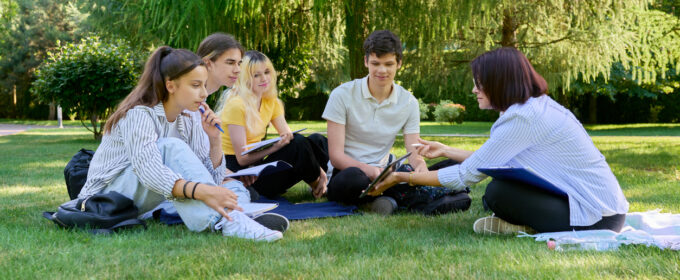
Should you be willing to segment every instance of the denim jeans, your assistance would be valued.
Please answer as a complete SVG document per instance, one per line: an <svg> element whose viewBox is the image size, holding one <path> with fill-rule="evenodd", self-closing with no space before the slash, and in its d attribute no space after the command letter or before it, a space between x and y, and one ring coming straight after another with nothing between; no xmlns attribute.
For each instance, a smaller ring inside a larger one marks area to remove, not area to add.
<svg viewBox="0 0 680 280"><path fill-rule="evenodd" d="M164 165L182 176L185 180L207 184L216 185L212 176L188 145L179 139L175 138L160 138L157 143ZM140 213L144 213L153 209L165 201L165 197L143 186L134 172L133 167L129 166L101 192L104 193L116 191L133 200ZM187 227L192 231L202 231L208 228L212 229L222 216L216 211L199 200L184 199L172 200L173 205ZM240 181L230 181L221 186L231 190L238 195L238 204L250 202L250 194Z"/></svg>

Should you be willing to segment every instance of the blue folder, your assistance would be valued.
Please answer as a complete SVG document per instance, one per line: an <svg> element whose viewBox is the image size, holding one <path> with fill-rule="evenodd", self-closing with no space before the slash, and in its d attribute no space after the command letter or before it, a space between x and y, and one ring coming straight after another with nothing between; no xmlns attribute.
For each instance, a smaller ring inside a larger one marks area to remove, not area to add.
<svg viewBox="0 0 680 280"><path fill-rule="evenodd" d="M478 168L479 171L495 179L514 181L531 185L557 195L564 197L569 197L564 191L532 171L524 168L506 167L497 167L495 168Z"/></svg>

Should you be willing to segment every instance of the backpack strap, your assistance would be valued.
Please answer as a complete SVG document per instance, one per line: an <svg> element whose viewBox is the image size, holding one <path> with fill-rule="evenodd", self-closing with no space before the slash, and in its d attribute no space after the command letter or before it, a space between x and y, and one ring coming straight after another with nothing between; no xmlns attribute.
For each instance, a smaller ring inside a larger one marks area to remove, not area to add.
<svg viewBox="0 0 680 280"><path fill-rule="evenodd" d="M89 231L91 234L98 235L107 235L115 232L121 229L128 229L133 228L138 226L142 226L145 231L147 226L145 221L138 219L128 219L117 224L109 228L103 229L93 229ZM43 212L43 217L49 220L62 227L68 228L58 220L55 216L55 212Z"/></svg>
<svg viewBox="0 0 680 280"><path fill-rule="evenodd" d="M129 219L124 221L123 221L109 228L105 229L93 229L89 231L91 234L98 235L106 235L111 234L121 229L130 229L135 227L142 226L145 231L147 228L146 222L142 220L138 219Z"/></svg>

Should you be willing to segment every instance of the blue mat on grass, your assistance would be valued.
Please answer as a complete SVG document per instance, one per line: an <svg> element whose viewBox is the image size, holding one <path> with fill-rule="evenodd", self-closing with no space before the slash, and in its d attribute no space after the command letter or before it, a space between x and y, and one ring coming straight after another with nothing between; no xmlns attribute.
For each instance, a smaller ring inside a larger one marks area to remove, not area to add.
<svg viewBox="0 0 680 280"><path fill-rule="evenodd" d="M358 208L355 206L347 206L339 204L335 202L307 203L300 203L294 204L290 202L285 198L281 197L274 199L265 198L261 196L261 198L253 202L264 203L279 203L278 207L266 212L269 213L277 213L291 220L300 220L317 218L338 217L359 214L354 211ZM171 202L165 201L155 209L143 215L141 219L156 219L168 225L184 224Z"/></svg>

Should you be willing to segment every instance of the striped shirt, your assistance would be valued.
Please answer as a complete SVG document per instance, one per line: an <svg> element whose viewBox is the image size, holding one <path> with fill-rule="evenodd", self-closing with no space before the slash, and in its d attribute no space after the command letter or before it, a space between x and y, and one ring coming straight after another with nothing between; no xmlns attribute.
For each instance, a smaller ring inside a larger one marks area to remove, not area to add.
<svg viewBox="0 0 680 280"><path fill-rule="evenodd" d="M489 139L476 151L460 165L456 165L439 170L438 179L443 186L459 189L479 182L486 178L477 168L506 166L530 168L568 194L570 213L570 225L575 226L586 226L594 224L604 216L627 213L629 205L625 198L617 180L603 156L595 146L584 128L571 112L546 95L535 98L531 97L525 104L514 104L507 109L492 126Z"/></svg>
<svg viewBox="0 0 680 280"><path fill-rule="evenodd" d="M86 197L100 192L112 182L127 167L132 166L134 171L142 185L159 194L169 199L173 198L172 190L176 181L183 178L163 164L161 154L156 143L158 139L170 136L173 124L167 121L163 105L160 103L152 108L145 106L137 106L129 110L124 117L120 119L110 133L104 136L90 164L86 183L78 197ZM224 160L217 168L213 168L213 164L209 156L210 148L207 136L203 130L201 123L201 116L199 112L191 112L185 111L186 116L182 114L175 119L176 126L180 139L187 143L211 174L215 182L221 182L226 174L226 169Z"/></svg>

